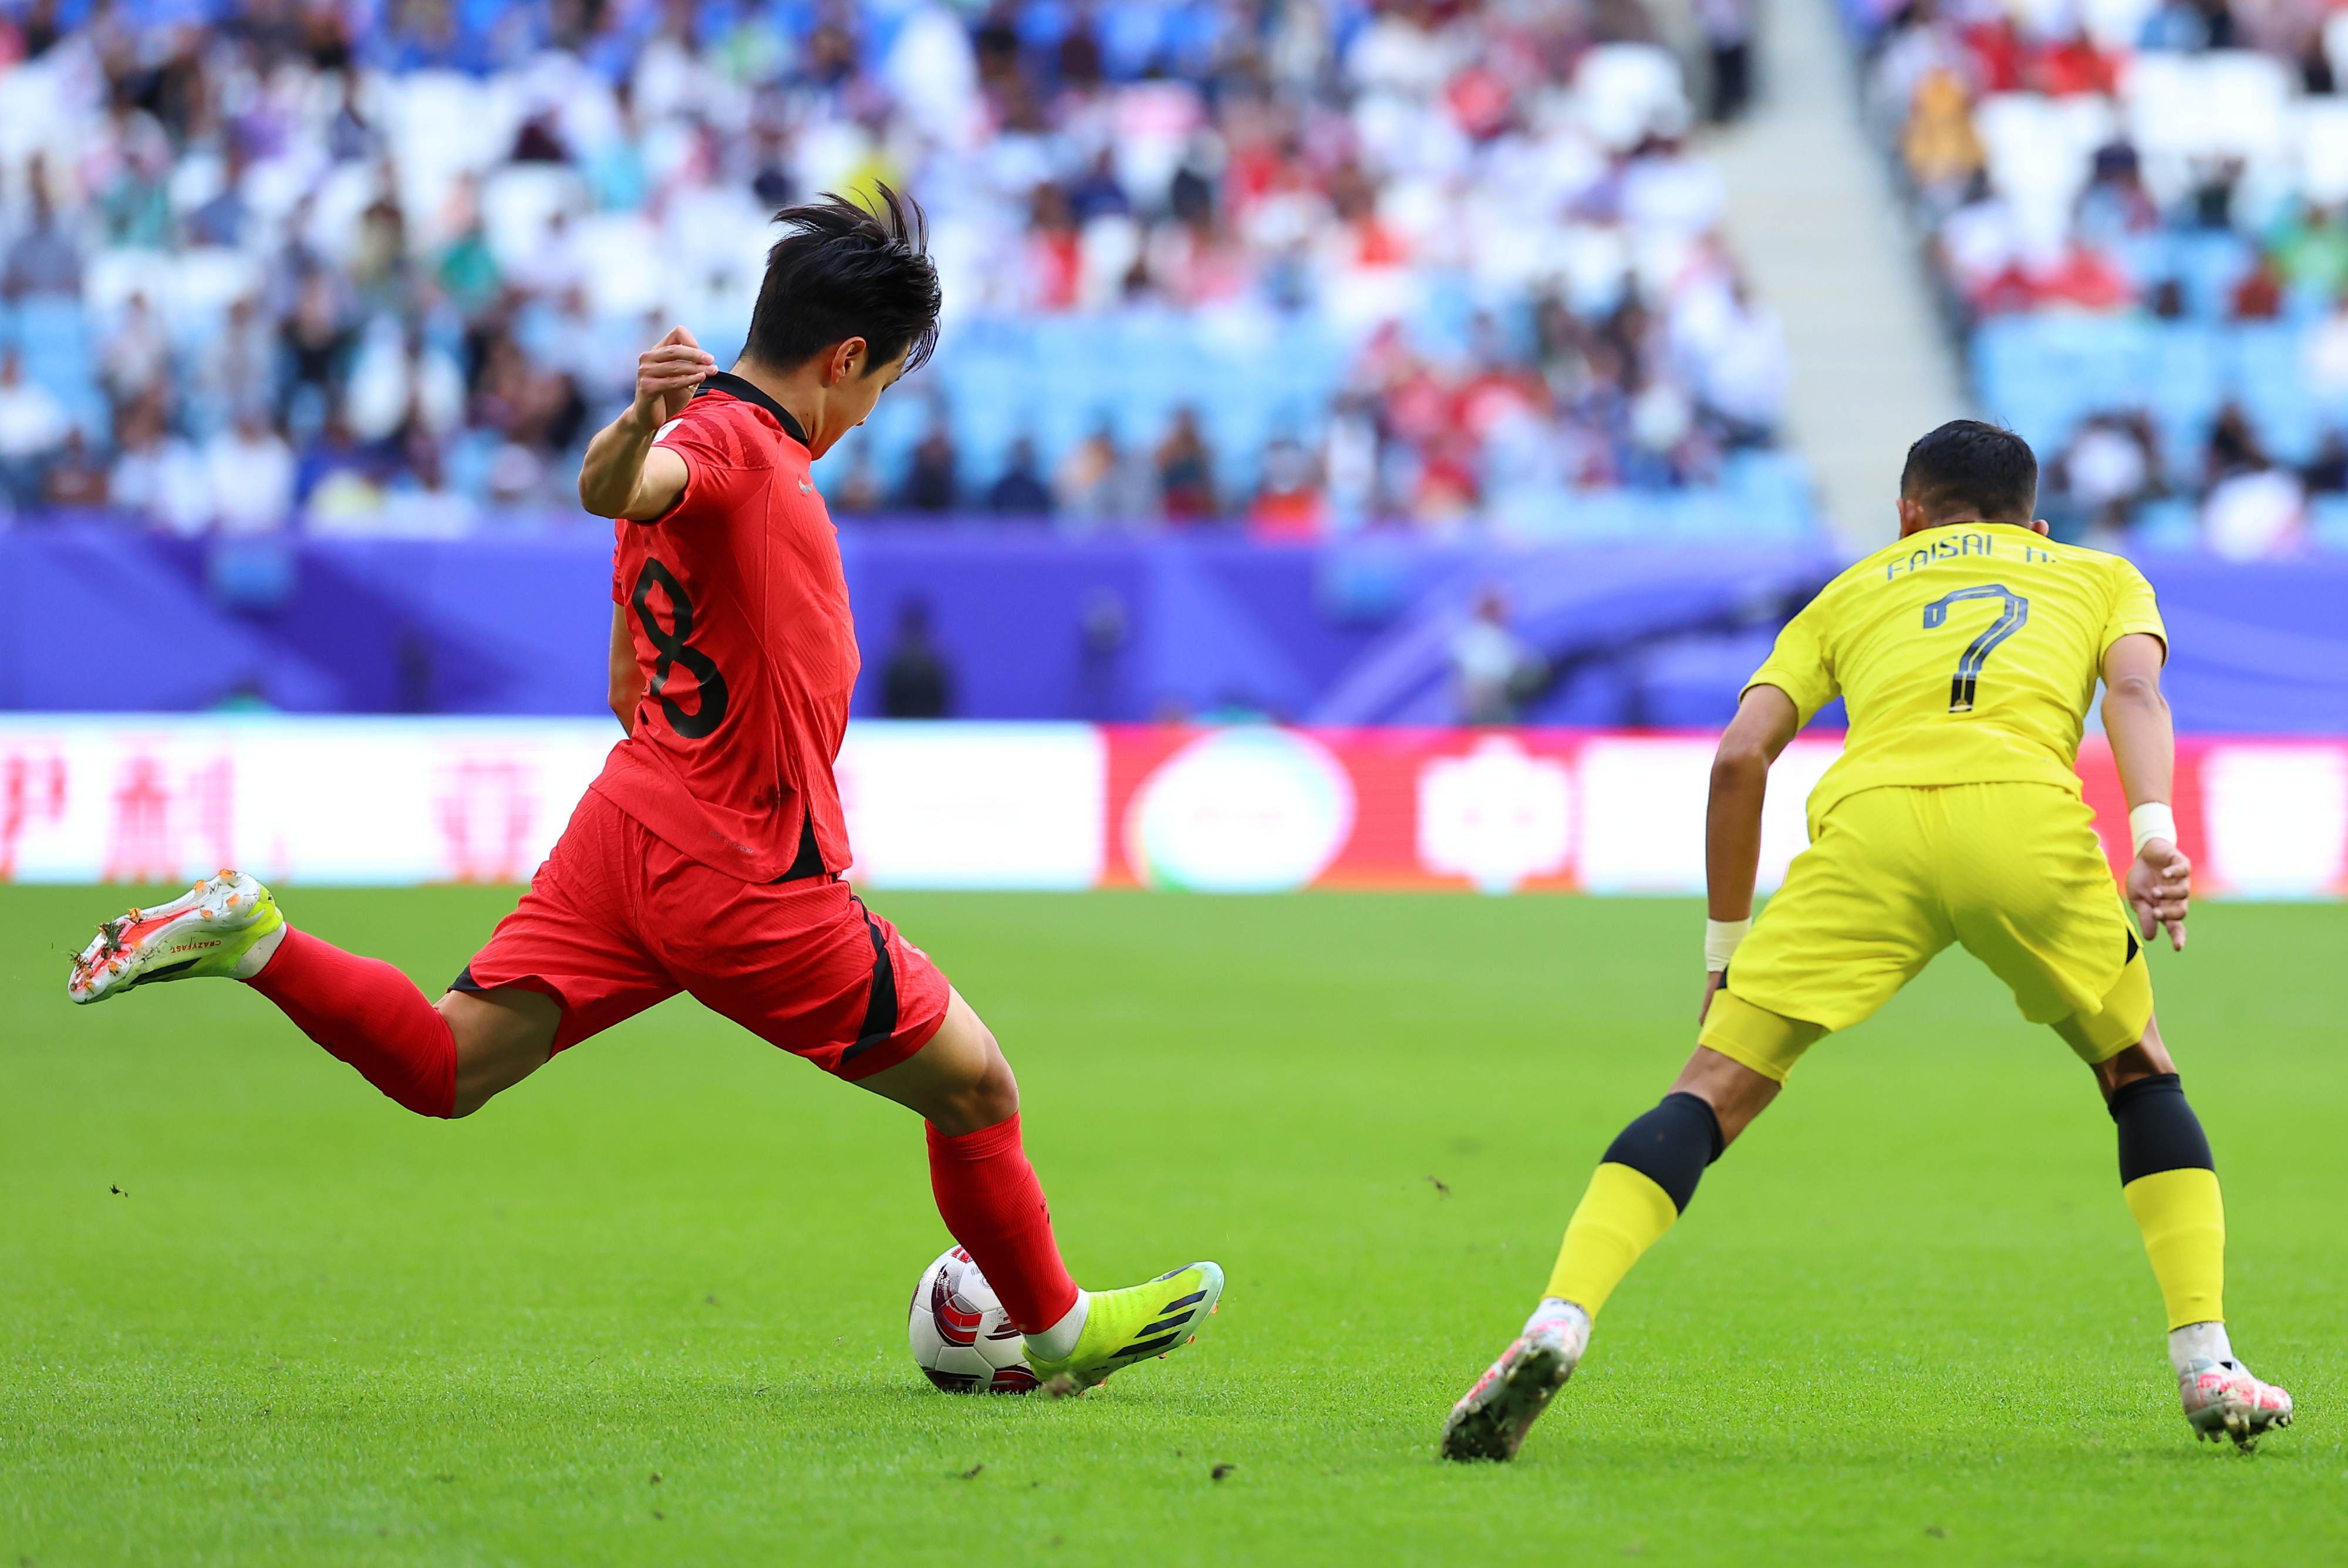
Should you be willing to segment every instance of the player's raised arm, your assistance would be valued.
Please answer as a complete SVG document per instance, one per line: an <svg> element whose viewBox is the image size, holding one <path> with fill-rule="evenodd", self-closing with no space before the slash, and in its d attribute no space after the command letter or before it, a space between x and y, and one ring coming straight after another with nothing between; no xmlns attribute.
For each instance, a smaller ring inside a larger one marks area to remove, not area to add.
<svg viewBox="0 0 2348 1568"><path fill-rule="evenodd" d="M592 439L582 464L578 489L582 506L593 515L645 521L664 514L682 494L688 476L685 460L675 452L652 445L661 427L681 412L703 380L716 369L714 357L701 348L690 332L680 325L640 356L635 395L631 406Z"/></svg>
<svg viewBox="0 0 2348 1568"><path fill-rule="evenodd" d="M2106 690L2102 710L2106 734L2128 805L2135 855L2126 878L2127 896L2144 938L2150 940L2157 928L2165 928L2176 951L2184 948L2190 887L2190 860L2177 847L2177 831L2171 809L2175 742L2170 711L2159 688L2159 674L2168 651L2161 638L2144 632L2118 637L2105 653L2101 668Z"/></svg>
<svg viewBox="0 0 2348 1568"><path fill-rule="evenodd" d="M1719 744L1712 769L1706 826L1708 913L1706 934L1707 1004L1727 966L1727 956L1749 927L1760 849L1762 814L1769 767L1799 730L1799 715L1793 698L1775 685L1756 684L1748 689Z"/></svg>

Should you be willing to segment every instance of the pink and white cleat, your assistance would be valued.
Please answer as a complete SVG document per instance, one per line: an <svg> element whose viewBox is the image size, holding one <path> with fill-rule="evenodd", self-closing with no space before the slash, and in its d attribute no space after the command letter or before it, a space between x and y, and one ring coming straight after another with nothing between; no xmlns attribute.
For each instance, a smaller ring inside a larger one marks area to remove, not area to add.
<svg viewBox="0 0 2348 1568"><path fill-rule="evenodd" d="M225 869L166 904L135 909L99 926L98 934L75 959L67 987L71 1002L91 1004L143 984L195 977L241 977L268 956L253 953L258 945L284 928L284 921L268 889L251 876Z"/></svg>
<svg viewBox="0 0 2348 1568"><path fill-rule="evenodd" d="M1522 1333L1455 1406L1444 1428L1439 1449L1443 1458L1458 1461L1510 1460L1516 1455L1535 1421L1571 1375L1587 1348L1591 1321L1581 1306L1547 1299Z"/></svg>
<svg viewBox="0 0 2348 1568"><path fill-rule="evenodd" d="M2258 1380L2240 1361L2196 1359L2178 1376L2184 1414L2199 1439L2214 1441L2230 1436L2240 1449L2250 1450L2266 1431L2291 1424L2294 1402L2284 1388Z"/></svg>

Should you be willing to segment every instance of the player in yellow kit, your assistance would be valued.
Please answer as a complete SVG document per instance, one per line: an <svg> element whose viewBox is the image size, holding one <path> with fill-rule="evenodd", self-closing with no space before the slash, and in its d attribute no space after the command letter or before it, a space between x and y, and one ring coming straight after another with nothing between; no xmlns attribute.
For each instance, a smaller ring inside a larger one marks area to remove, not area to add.
<svg viewBox="0 0 2348 1568"><path fill-rule="evenodd" d="M1593 1318L1634 1262L1684 1212L1704 1171L1777 1095L1802 1054L1821 1037L1865 1020L1947 945L1962 943L2011 988L2024 1017L2049 1025L2094 1072L2117 1128L2121 1181L2164 1297L2185 1415L2199 1436L2248 1445L2291 1419L2291 1398L2235 1360L2222 1321L2223 1213L2213 1161L2153 1018L2151 985L2139 943L2162 927L2182 950L2191 872L2168 811L2174 738L2157 681L2168 642L2149 584L2126 559L2051 542L2034 520L2037 463L2018 436L1975 421L1954 421L1914 443L1901 477L1900 541L1844 572L1785 628L1719 745L1707 817L1707 984L1699 1045L1668 1096L1610 1146L1569 1226L1548 1290L1523 1333L1453 1409L1441 1449L1452 1460L1509 1459L1585 1352ZM1750 918L1767 768L1803 724L1839 693L1850 714L1847 748L1808 799L1810 842L1756 923ZM2123 898L2115 889L2074 769L2085 714L2100 676L2106 688L2102 716L2130 808L2136 847Z"/></svg>

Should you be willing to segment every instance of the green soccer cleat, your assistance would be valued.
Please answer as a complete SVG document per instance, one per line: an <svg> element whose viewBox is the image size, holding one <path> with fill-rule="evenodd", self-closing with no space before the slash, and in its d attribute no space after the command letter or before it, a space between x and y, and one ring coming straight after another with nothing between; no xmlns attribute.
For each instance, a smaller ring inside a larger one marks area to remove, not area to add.
<svg viewBox="0 0 2348 1568"><path fill-rule="evenodd" d="M1198 1327L1216 1311L1224 1283L1222 1269L1212 1262L1200 1262L1171 1272L1144 1284L1116 1291L1089 1293L1087 1314L1075 1350L1063 1360L1049 1361L1030 1353L1028 1364L1046 1391L1066 1394L1097 1386L1119 1369L1148 1357L1164 1356L1195 1339Z"/></svg>
<svg viewBox="0 0 2348 1568"><path fill-rule="evenodd" d="M259 942L285 927L283 918L268 890L254 878L226 869L167 904L134 910L100 926L98 937L76 958L68 984L68 997L77 1004L93 1003L145 983L198 977L235 977L238 967Z"/></svg>

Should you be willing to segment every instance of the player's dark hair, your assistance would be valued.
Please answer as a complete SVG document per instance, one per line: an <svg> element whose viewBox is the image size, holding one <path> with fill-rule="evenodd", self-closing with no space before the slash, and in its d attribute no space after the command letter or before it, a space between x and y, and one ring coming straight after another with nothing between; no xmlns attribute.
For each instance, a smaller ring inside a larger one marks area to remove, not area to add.
<svg viewBox="0 0 2348 1568"><path fill-rule="evenodd" d="M1936 515L1967 509L1987 521L2027 521L2032 516L2037 490L2038 463L2029 445L2012 431L1975 420L1952 420L1918 439L1909 449L1900 481L1901 496L1921 503Z"/></svg>
<svg viewBox="0 0 2348 1568"><path fill-rule="evenodd" d="M926 218L916 202L881 183L872 208L829 192L814 202L780 210L774 219L787 232L770 250L745 349L759 364L779 371L794 368L825 347L857 335L869 344L868 374L905 352L907 371L919 367L934 349L942 295L937 272L927 253Z"/></svg>

